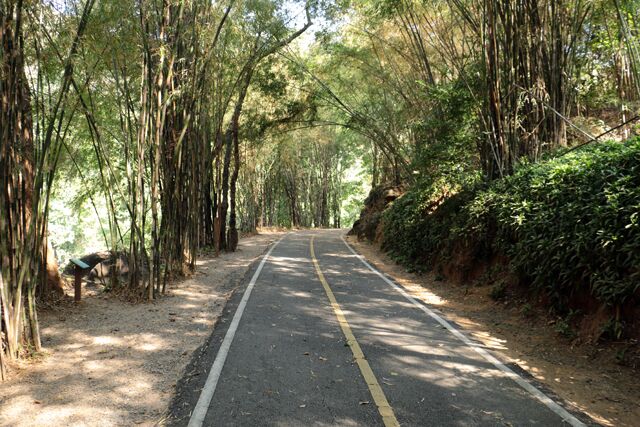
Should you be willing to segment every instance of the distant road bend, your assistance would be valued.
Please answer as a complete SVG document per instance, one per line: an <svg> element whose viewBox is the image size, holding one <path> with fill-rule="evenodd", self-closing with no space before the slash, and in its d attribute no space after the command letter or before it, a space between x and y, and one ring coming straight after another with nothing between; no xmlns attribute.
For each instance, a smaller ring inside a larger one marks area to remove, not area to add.
<svg viewBox="0 0 640 427"><path fill-rule="evenodd" d="M415 300L400 287L372 267L345 243L342 230L319 230L289 233L271 247L228 306L228 313L217 326L210 343L210 358L201 361L202 381L187 399L190 410L181 422L190 426L516 426L581 426L589 423L584 415L572 413L513 370L433 309Z"/></svg>

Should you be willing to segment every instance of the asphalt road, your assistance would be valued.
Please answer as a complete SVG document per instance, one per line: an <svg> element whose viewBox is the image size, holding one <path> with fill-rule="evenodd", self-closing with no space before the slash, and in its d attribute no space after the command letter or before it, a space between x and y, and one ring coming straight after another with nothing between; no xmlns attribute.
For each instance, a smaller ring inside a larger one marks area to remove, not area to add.
<svg viewBox="0 0 640 427"><path fill-rule="evenodd" d="M207 343L198 354L178 388L178 395L172 406L174 424L196 426L499 426L553 426L590 424L584 416L571 411L520 373L517 367L503 366L499 357L468 338L461 328L448 321L438 312L407 297L400 288L365 265L341 239L344 230L319 230L290 233L277 243L268 256L248 273L242 286L228 304L223 318Z"/></svg>

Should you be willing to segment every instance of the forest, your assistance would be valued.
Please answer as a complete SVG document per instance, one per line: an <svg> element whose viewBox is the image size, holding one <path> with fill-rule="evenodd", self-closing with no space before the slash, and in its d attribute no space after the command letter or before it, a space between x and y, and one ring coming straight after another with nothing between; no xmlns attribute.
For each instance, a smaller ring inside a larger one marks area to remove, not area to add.
<svg viewBox="0 0 640 427"><path fill-rule="evenodd" d="M168 283L193 273L200 256L235 251L241 236L265 228L346 228L378 244L406 267L459 280L490 280L497 300L516 287L569 320L586 307L606 312L600 335L607 340L640 336L637 320L640 275L640 0L135 0L0 0L1 42L0 249L1 371L4 378L6 364L41 351L38 308L62 296L72 281L62 273L72 258L105 251L127 265L127 275L117 274L118 262L110 262L107 290L140 302L162 298Z"/></svg>

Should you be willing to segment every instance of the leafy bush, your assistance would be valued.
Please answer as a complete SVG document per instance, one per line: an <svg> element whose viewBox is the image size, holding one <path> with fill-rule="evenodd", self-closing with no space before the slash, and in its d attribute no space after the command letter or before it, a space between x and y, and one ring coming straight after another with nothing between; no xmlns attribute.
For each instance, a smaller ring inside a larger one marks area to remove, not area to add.
<svg viewBox="0 0 640 427"><path fill-rule="evenodd" d="M495 283L492 287L489 295L493 300L498 301L505 299L505 298L507 294L507 286L505 282L501 281Z"/></svg>
<svg viewBox="0 0 640 427"><path fill-rule="evenodd" d="M433 211L434 196L437 192L432 185L414 188L394 203L384 214L383 247L405 264L421 263L432 268L436 262L443 262L457 250L466 249L476 260L495 254L507 255L511 267L524 284L548 296L556 308L566 310L568 300L578 292L589 291L599 302L613 306L622 304L640 288L640 138L623 143L610 142L593 145L547 161L521 166L514 175L488 184L468 185L457 194L447 199Z"/></svg>
<svg viewBox="0 0 640 427"><path fill-rule="evenodd" d="M478 99L469 85L480 84L477 80L478 73L471 70L468 75L450 83L438 85L429 89L428 96L430 112L424 116L424 120L414 124L412 131L417 142L414 160L411 165L417 181L412 190L394 202L393 209L387 209L384 219L387 223L383 245L397 261L407 265L412 271L423 271L431 266L425 261L424 256L438 250L441 240L441 236L447 227L445 223L433 219L442 215L443 209L437 209L443 201L452 208L451 214L455 213L458 198L451 198L452 194L458 193L463 189L475 185L480 178L480 174L476 148L478 141Z"/></svg>

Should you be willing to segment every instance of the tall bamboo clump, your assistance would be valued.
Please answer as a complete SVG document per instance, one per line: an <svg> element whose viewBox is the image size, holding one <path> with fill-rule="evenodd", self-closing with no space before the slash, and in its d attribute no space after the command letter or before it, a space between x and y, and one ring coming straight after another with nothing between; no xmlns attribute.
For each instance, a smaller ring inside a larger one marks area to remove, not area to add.
<svg viewBox="0 0 640 427"><path fill-rule="evenodd" d="M204 239L201 233L206 217L202 213L209 189L210 165L205 161L211 148L205 131L207 99L203 82L206 62L201 46L200 30L203 26L200 20L210 17L208 3L198 1L188 2L164 0L159 13L145 1L140 2L141 30L143 41L143 70L138 135L138 149L147 152L150 172L149 199L151 214L151 238L150 281L146 287L147 297L151 300L158 292L164 292L167 283L173 276L181 275L194 268L198 249ZM138 198L144 200L143 191ZM160 35L152 38L151 33ZM139 242L136 247L144 248Z"/></svg>
<svg viewBox="0 0 640 427"><path fill-rule="evenodd" d="M490 179L510 174L521 156L536 160L545 148L565 145L567 138L567 118L570 114L574 97L572 80L577 70L577 54L583 35L582 27L590 8L587 2L562 0L512 0L506 1L484 0L482 6L482 17L480 30L482 45L482 61L485 71L486 95L483 113L487 137L481 153L484 171Z"/></svg>
<svg viewBox="0 0 640 427"><path fill-rule="evenodd" d="M40 345L35 308L34 296L41 257L33 211L34 148L30 99L31 97L26 78L24 63L22 30L23 18L21 5L14 1L2 1L0 5L1 37L0 99L2 104L0 123L2 139L0 145L0 256L1 273L0 278L0 300L2 316L1 365L4 378L4 352L11 358L16 358L24 345L39 349ZM25 297L28 301L25 308Z"/></svg>
<svg viewBox="0 0 640 427"><path fill-rule="evenodd" d="M199 47L197 17L201 12L199 2L191 2L185 8L184 3L177 4L171 14L171 29L168 41L171 50L179 61L172 60L167 77L173 92L167 100L167 113L161 150L162 154L161 167L163 191L162 204L162 240L161 245L165 259L165 274L163 282L163 290L168 278L174 273L183 274L187 268L192 270L195 266L197 251L200 245L199 240L202 181L207 172L200 161L202 149L200 145L204 140L201 136L201 124L199 110L202 106L201 96L195 83L201 53ZM191 31L181 31L182 25Z"/></svg>
<svg viewBox="0 0 640 427"><path fill-rule="evenodd" d="M614 0L619 24L619 36L625 47L626 52L618 58L620 71L618 78L618 84L621 91L620 95L623 100L627 97L634 100L640 98L640 35L636 29L640 26L640 2L637 0Z"/></svg>
<svg viewBox="0 0 640 427"><path fill-rule="evenodd" d="M1 0L0 5L0 101L1 105L0 124L1 133L0 150L0 309L2 318L0 332L0 371L4 377L5 353L12 360L22 352L33 350L39 351L41 346L36 308L36 291L40 288L46 288L48 276L47 264L49 257L46 234L50 193L65 133L70 119L65 119L63 112L67 94L73 82L73 62L95 1L89 0L85 3L67 56L63 59L64 71L55 94L49 94L46 114L41 107L45 103L41 100L37 105L36 114L40 127L35 139L34 132L31 90L27 79L24 50L24 6L21 0ZM43 89L39 84L36 88L39 97L44 99ZM36 71L40 83L39 61ZM73 111L67 115L73 117Z"/></svg>

